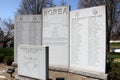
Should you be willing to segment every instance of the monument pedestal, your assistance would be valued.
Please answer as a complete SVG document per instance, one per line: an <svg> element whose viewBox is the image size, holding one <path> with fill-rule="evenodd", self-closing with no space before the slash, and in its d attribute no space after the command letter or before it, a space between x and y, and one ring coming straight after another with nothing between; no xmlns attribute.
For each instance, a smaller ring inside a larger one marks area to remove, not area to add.
<svg viewBox="0 0 120 80"><path fill-rule="evenodd" d="M85 73L81 74L83 73L79 71L73 72L71 70L71 72L57 71L53 70L49 70L49 78L52 80L56 80L58 78L64 78L66 80L107 80L107 74L101 75L97 76L99 75L95 76L94 75L96 74L87 74L89 73L83 74ZM91 76L91 77L90 78L90 76Z"/></svg>
<svg viewBox="0 0 120 80"><path fill-rule="evenodd" d="M23 76L17 75L15 76L15 80L40 80L38 79L32 78Z"/></svg>

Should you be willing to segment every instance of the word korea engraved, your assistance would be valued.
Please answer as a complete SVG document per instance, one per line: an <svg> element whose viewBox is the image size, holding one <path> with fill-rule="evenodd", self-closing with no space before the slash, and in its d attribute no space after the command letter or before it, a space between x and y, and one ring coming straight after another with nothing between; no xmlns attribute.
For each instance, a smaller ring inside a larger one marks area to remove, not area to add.
<svg viewBox="0 0 120 80"><path fill-rule="evenodd" d="M48 46L50 47L49 50L50 55L49 59L50 63L50 66L58 67L62 68L60 67L68 68L69 62L68 64L69 60L69 7L67 6L63 6L61 7L56 7L43 9L43 36L42 45Z"/></svg>

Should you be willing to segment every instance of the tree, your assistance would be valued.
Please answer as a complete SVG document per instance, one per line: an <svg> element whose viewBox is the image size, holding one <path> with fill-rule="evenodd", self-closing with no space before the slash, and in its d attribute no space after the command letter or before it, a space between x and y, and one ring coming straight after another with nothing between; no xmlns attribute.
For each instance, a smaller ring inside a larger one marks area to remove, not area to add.
<svg viewBox="0 0 120 80"><path fill-rule="evenodd" d="M7 47L7 42L11 40L12 42L14 38L13 31L14 33L13 29L14 31L14 25L13 20L9 18L10 19L4 20L1 21L2 25L4 28L2 31L4 32L3 35L4 33L3 42L3 47Z"/></svg>
<svg viewBox="0 0 120 80"><path fill-rule="evenodd" d="M0 26L0 43L3 42L4 34L3 29L2 31L1 25ZM2 21L0 17L0 25L2 23Z"/></svg>
<svg viewBox="0 0 120 80"><path fill-rule="evenodd" d="M0 27L0 43L4 41L4 33L2 29Z"/></svg>
<svg viewBox="0 0 120 80"><path fill-rule="evenodd" d="M107 35L107 48L108 50L106 51L109 51L109 42L112 34L111 34L113 31L114 27L118 27L116 29L120 28L120 25L118 25L120 22L120 0L79 0L79 5L78 6L79 8L88 7L96 6L101 5L106 5L107 9L107 19L108 25L107 23L108 28Z"/></svg>
<svg viewBox="0 0 120 80"><path fill-rule="evenodd" d="M60 2L60 6L66 6L67 4L68 3L64 1L66 0L61 0Z"/></svg>
<svg viewBox="0 0 120 80"><path fill-rule="evenodd" d="M32 14L41 14L42 12L42 8L48 7L52 7L56 5L53 3L53 0L22 0L20 5L17 11L17 14L21 15Z"/></svg>

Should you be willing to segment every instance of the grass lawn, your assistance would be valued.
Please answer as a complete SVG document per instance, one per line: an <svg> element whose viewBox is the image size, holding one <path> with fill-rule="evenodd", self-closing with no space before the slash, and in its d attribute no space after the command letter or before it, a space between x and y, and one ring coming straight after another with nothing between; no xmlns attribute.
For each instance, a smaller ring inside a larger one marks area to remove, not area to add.
<svg viewBox="0 0 120 80"><path fill-rule="evenodd" d="M13 57L14 53L14 49L12 48L0 48L0 62L3 62L8 65L12 65L11 64L14 60L14 55Z"/></svg>
<svg viewBox="0 0 120 80"><path fill-rule="evenodd" d="M112 52L109 54L107 54L107 58L116 59L120 59L120 53L112 53ZM110 48L120 48L120 42L116 43L110 43Z"/></svg>
<svg viewBox="0 0 120 80"><path fill-rule="evenodd" d="M110 48L120 48L120 42L116 43L110 43Z"/></svg>
<svg viewBox="0 0 120 80"><path fill-rule="evenodd" d="M120 59L120 54L118 53L119 54L115 53L109 53L111 54L107 54L107 59Z"/></svg>
<svg viewBox="0 0 120 80"><path fill-rule="evenodd" d="M14 52L13 48L0 48L0 54L4 54L6 56L13 56Z"/></svg>

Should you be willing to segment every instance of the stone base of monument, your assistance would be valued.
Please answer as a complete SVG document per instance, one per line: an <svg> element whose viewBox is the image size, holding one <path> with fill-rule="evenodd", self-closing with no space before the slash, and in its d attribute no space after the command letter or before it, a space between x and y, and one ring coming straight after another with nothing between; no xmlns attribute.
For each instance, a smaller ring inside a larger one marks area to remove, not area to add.
<svg viewBox="0 0 120 80"><path fill-rule="evenodd" d="M18 75L16 75L15 78L15 80L40 80L38 79L32 78L24 76Z"/></svg>
<svg viewBox="0 0 120 80"><path fill-rule="evenodd" d="M89 73L80 71L72 71L72 70L68 72L61 71L59 70L60 71L54 70L50 70L49 73L49 78L52 80L57 80L58 79L59 80L61 77L61 80L107 80L107 75L105 74L99 74L95 73L97 74L93 73Z"/></svg>
<svg viewBox="0 0 120 80"><path fill-rule="evenodd" d="M85 72L80 71L82 72L78 71L73 71L69 72L63 71L58 70L60 71L54 70L49 70L49 80L107 80L107 75L106 74L102 75L104 74L99 75L95 74L97 75L93 74L87 73L86 74L85 76ZM37 79L36 79L28 77L17 75L15 76L15 80L39 80Z"/></svg>

